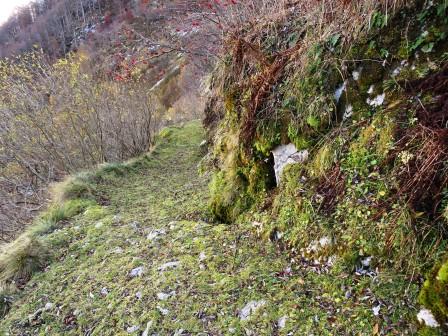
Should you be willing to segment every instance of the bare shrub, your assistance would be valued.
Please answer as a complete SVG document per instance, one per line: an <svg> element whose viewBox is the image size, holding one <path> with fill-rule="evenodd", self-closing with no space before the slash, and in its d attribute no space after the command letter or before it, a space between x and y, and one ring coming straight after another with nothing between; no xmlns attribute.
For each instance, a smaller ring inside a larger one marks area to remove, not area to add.
<svg viewBox="0 0 448 336"><path fill-rule="evenodd" d="M44 190L49 183L55 180L59 180L66 174L104 162L114 162L126 160L148 150L152 144L154 135L160 124L162 113L147 89L142 85L130 82L97 81L89 71L87 58L81 54L76 57L70 57L50 65L41 53L36 52L20 56L16 59L0 61L0 111L2 115L0 122L0 183L5 187L1 189L1 208L0 227L5 229L3 239L8 240L10 235L8 230L14 231L26 222L41 205L45 198Z"/></svg>

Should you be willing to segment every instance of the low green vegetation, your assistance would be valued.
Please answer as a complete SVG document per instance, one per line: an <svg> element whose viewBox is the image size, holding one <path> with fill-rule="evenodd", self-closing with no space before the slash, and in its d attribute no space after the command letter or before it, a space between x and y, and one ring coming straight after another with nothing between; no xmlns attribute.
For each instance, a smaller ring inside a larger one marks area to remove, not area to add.
<svg viewBox="0 0 448 336"><path fill-rule="evenodd" d="M65 218L55 229L39 236L51 255L51 260L38 249L38 255L45 260L46 268L33 274L19 289L7 295L9 312L0 324L5 335L37 334L42 335L142 335L160 334L265 335L313 334L324 335L369 335L380 329L397 334L412 333L416 327L413 323L415 308L410 304L418 293L418 288L405 278L383 273L374 278L353 274L345 270L340 260L291 258L275 244L258 238L259 223L255 221L242 221L231 225L211 223L208 207L208 177L197 175L197 166L201 159L200 143L204 135L199 123L195 122L164 132L164 136L151 154L112 169L101 168L87 179L98 202L73 200L65 204L85 203L83 210L69 219ZM406 299L401 294L403 288L408 289Z"/></svg>

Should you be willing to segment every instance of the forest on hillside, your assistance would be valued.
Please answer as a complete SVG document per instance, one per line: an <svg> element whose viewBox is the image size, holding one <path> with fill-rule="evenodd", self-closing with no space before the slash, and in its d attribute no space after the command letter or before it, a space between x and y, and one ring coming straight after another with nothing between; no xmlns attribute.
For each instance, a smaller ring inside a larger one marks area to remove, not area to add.
<svg viewBox="0 0 448 336"><path fill-rule="evenodd" d="M269 1L262 5L256 1L235 2L231 1L178 0L162 1L136 0L34 0L19 9L0 28L0 107L3 117L0 123L0 164L1 185L0 240L9 241L24 228L47 203L49 185L65 176L104 162L118 162L143 153L151 147L157 130L164 124L201 115L206 83L203 79L219 58L225 31L230 31L269 5Z"/></svg>
<svg viewBox="0 0 448 336"><path fill-rule="evenodd" d="M118 162L143 153L151 147L156 132L163 124L198 114L196 107L201 105L198 74L207 71L214 56L202 45L197 45L198 33L189 16L198 13L198 7L189 1L154 1L38 0L18 9L0 29L0 93L0 107L2 118L0 124L1 226L1 240L8 241L15 237L47 203L49 185L65 176L104 162ZM202 48L200 56L196 56L198 47Z"/></svg>

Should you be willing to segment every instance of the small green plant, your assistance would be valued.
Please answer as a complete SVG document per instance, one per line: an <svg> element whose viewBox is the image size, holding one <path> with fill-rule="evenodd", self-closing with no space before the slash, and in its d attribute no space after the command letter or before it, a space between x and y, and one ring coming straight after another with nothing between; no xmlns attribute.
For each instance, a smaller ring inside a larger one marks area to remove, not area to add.
<svg viewBox="0 0 448 336"><path fill-rule="evenodd" d="M378 11L375 11L371 19L371 26L375 28L384 28L388 23L388 15L386 14L384 14Z"/></svg>

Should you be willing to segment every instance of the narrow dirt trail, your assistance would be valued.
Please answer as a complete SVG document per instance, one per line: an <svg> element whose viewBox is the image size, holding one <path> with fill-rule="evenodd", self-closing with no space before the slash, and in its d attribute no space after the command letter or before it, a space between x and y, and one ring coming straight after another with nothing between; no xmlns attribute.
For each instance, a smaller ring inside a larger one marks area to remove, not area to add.
<svg viewBox="0 0 448 336"><path fill-rule="evenodd" d="M55 254L54 260L45 271L34 276L1 324L6 335L312 335L351 335L374 325L369 301L354 305L352 301L344 303L337 299L345 292L340 286L347 281L343 278L338 280L318 272L292 271L284 253L279 251L271 244L257 238L250 223L226 225L207 222L207 178L198 175L197 166L201 158L199 145L204 137L200 124L195 122L166 132L164 139L154 152L133 162L133 169L125 172L113 171L97 185L97 192L104 201L104 205L91 207L49 235L48 240ZM350 321L350 316L356 316L355 321L366 321L364 325Z"/></svg>

